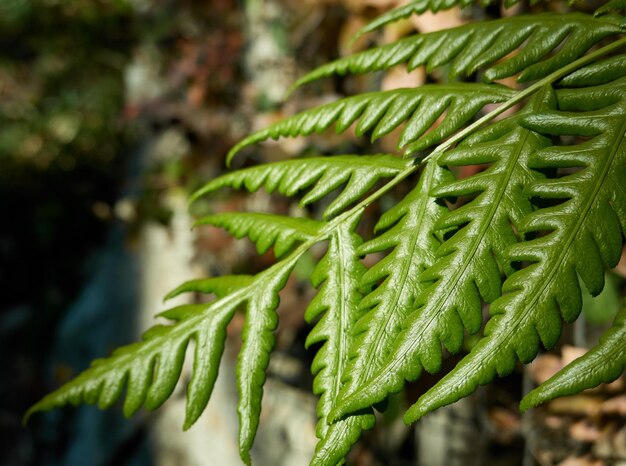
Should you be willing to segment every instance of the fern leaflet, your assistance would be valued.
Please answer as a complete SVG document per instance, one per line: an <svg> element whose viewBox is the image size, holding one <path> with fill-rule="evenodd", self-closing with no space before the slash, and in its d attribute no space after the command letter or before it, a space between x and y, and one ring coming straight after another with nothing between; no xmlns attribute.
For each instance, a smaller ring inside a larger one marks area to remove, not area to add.
<svg viewBox="0 0 626 466"><path fill-rule="evenodd" d="M313 285L319 288L318 293L308 307L305 316L308 323L318 322L309 335L306 342L307 347L318 343L325 342L317 353L312 365L312 373L316 376L313 387L314 394L321 395L318 405L318 421L317 434L320 439L311 465L339 464L347 454L351 445L356 442L362 430L373 428L375 418L371 412L356 415L338 423L331 424L328 415L339 393L346 368L353 328L361 313L358 304L362 296L359 290L364 267L358 260L356 249L362 241L353 231L358 220L356 218L337 229L330 239L327 253L317 266L311 278Z"/></svg>
<svg viewBox="0 0 626 466"><path fill-rule="evenodd" d="M383 14L359 30L352 38L351 42L355 41L364 35L391 23L407 18L413 15L420 15L428 11L435 13L441 11L450 9L456 6L466 7L479 2L481 6L485 7L496 2L495 0L417 0L391 10ZM504 0L505 7L508 8L520 2L519 0ZM531 5L538 3L539 0L531 0Z"/></svg>
<svg viewBox="0 0 626 466"><path fill-rule="evenodd" d="M449 73L451 77L467 76L486 67L484 78L488 82L519 74L518 80L524 82L544 77L576 59L605 37L623 32L620 26L612 22L612 18L602 20L580 13L521 16L465 25L454 28L421 35L413 35L390 44L368 50L343 58L322 66L302 77L294 84L294 88L334 74L363 73L387 69L400 64L406 64L409 71L425 64L429 71L450 64Z"/></svg>
<svg viewBox="0 0 626 466"><path fill-rule="evenodd" d="M299 136L324 131L334 123L337 133L342 132L359 119L354 133L360 136L371 130L372 141L390 132L408 120L399 139L398 148L406 147L407 152L419 151L439 142L466 124L484 105L506 101L514 95L513 91L502 85L467 84L428 85L413 89L399 89L383 92L374 92L341 99L335 102L305 111L252 134L239 143L228 153L227 161L231 161L235 154L245 147L271 138L276 139L282 136ZM434 130L425 134L437 120L447 111L443 120Z"/></svg>
<svg viewBox="0 0 626 466"><path fill-rule="evenodd" d="M183 293L190 292L197 292L207 294L213 294L220 298L225 296L239 289L249 285L253 282L254 277L250 275L224 275L226 276L213 277L205 279L196 279L185 282L174 289L165 296L164 301L171 299Z"/></svg>
<svg viewBox="0 0 626 466"><path fill-rule="evenodd" d="M301 206L305 206L326 196L345 183L346 185L342 192L329 204L324 213L325 218L333 217L364 195L380 178L393 177L409 166L409 162L403 161L392 155L375 155L369 156L339 155L330 157L314 157L283 161L242 169L219 177L205 185L192 197L192 201L223 187L232 187L238 189L244 187L249 191L257 191L262 185L270 193L276 191L287 196L292 196L302 190L310 189L300 202Z"/></svg>
<svg viewBox="0 0 626 466"><path fill-rule="evenodd" d="M587 353L569 364L548 380L525 396L521 403L520 407L523 411L558 397L576 394L585 389L593 388L603 383L609 383L617 379L626 369L626 306L616 317L612 327L602 336L599 343Z"/></svg>
<svg viewBox="0 0 626 466"><path fill-rule="evenodd" d="M257 250L261 255L274 246L276 257L280 257L290 250L295 243L309 240L316 236L325 223L304 217L300 218L263 213L233 212L225 212L204 217L196 222L196 225L208 224L226 229L234 236L239 239L247 236L256 244Z"/></svg>

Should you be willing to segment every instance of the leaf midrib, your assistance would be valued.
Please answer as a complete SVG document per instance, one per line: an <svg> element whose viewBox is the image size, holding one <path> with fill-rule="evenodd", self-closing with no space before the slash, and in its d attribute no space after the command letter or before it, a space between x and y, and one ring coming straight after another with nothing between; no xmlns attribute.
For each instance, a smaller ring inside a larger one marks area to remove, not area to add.
<svg viewBox="0 0 626 466"><path fill-rule="evenodd" d="M371 354L380 354L380 350L383 340L382 336L389 323L393 313L389 311L383 315L384 325L378 325L374 335L374 344L367 347L367 360L368 364L361 364L360 367L364 367L364 370L358 372L358 383L364 380L368 380L372 371L379 369L381 363L374 364L376 358ZM418 247L421 229L414 228L413 240L410 244L408 260L402 261L401 286L395 289L399 290L393 294L393 305L387 306L391 309L395 311L401 295L408 283L408 274L407 270L411 267L411 260L413 259L415 251ZM426 213L426 208L420 214L415 223L422 224L424 221ZM431 179L424 185L430 185L435 175L434 171L430 175ZM410 306L410 304L406 306L407 311Z"/></svg>

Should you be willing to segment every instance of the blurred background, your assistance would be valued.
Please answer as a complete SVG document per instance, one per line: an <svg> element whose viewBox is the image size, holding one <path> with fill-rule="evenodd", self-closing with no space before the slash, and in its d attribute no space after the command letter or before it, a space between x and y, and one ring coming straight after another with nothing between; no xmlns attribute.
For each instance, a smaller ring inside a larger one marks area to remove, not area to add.
<svg viewBox="0 0 626 466"><path fill-rule="evenodd" d="M418 31L426 32L513 11L469 9L403 21L364 38L349 49L348 38L369 20L400 2L388 0L0 0L0 236L0 367L0 465L237 465L235 363L242 320L234 319L219 379L207 411L191 430L182 434L185 373L172 399L159 411L124 420L119 407L103 413L94 407L59 410L34 417L25 429L20 417L35 401L120 345L134 341L164 307L161 297L185 279L263 269L274 259L270 252L260 257L247 240L236 241L217 228L192 229L186 195L223 170L225 152L246 134L303 109L348 94L445 80L445 72L427 76L423 70L331 79L310 85L283 104L284 93L297 76L333 58ZM407 429L397 415L435 380L428 376L393 399L374 431L367 433L348 459L353 465L593 465L626 464L626 400L622 381L520 416L516 407L522 394L593 344L620 307L626 275L626 262L607 275L607 288L600 298L586 300L584 319L565 333L561 347L540 357L536 363ZM314 250L300 264L281 297L281 325L265 392L262 419L253 454L257 465L307 465L315 445L315 398L311 394L310 353L304 350L303 312L312 295L307 279L320 252ZM236 166L306 154L394 151L393 134L372 147L363 139L330 133L306 139L285 140L256 147L234 161ZM296 201L259 192L254 195L218 195L199 204L198 209L215 212L236 208L298 213ZM555 9L560 2L536 8ZM364 228L371 228L373 220L366 218Z"/></svg>

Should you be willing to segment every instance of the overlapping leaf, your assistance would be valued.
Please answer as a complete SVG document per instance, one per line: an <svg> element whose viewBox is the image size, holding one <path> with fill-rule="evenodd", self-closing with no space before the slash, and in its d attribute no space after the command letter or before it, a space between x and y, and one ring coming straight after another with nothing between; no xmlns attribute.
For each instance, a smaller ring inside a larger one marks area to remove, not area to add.
<svg viewBox="0 0 626 466"><path fill-rule="evenodd" d="M406 64L409 71L425 64L429 71L448 64L451 77L467 76L479 70L485 69L484 80L492 81L519 74L519 81L529 81L543 77L571 62L583 54L592 46L609 35L620 33L622 29L610 19L604 20L578 13L520 16L464 25L454 28L421 35L413 35L393 43L348 56L322 66L304 76L295 83L295 87L336 74L340 75L369 72L388 69L399 64Z"/></svg>
<svg viewBox="0 0 626 466"><path fill-rule="evenodd" d="M362 135L371 130L372 141L390 132L402 124L407 122L399 138L398 148L406 148L407 152L419 151L439 142L453 133L463 126L487 104L502 102L512 97L515 93L502 85L466 84L427 85L412 89L399 89L383 92L374 92L341 99L335 102L305 111L254 133L243 140L230 151L227 160L231 160L235 154L245 147L271 138L303 136L324 131L334 124L337 132L342 132L358 120L355 131L356 135ZM444 113L444 119L431 131L427 132Z"/></svg>
<svg viewBox="0 0 626 466"><path fill-rule="evenodd" d="M381 252L391 249L389 254L362 276L362 287L371 288L379 282L383 282L359 303L359 312L363 315L356 324L350 352L350 363L343 373L345 385L342 391L353 389L367 380L372 372L376 371L392 349L393 339L419 290L418 274L434 260L434 251L440 243L431 233L433 226L447 209L428 195L428 191L450 177L450 172L430 163L426 168L417 186L399 203L381 217L376 230L387 230L374 239L359 247L359 254ZM358 437L355 428L350 429L353 415L334 423L337 430L344 429L355 442ZM343 451L348 445L335 439L335 445L329 445L328 449Z"/></svg>
<svg viewBox="0 0 626 466"><path fill-rule="evenodd" d="M305 316L308 323L317 322L307 339L306 347L323 342L312 363L312 373L316 376L313 387L314 394L320 395L317 412L318 417L317 434L319 440L311 465L339 464L363 430L373 427L375 417L371 411L357 414L332 425L327 417L342 387L342 378L349 360L349 351L352 340L353 327L362 312L357 306L362 297L360 281L365 269L358 259L357 248L362 241L353 231L358 220L358 216L350 223L346 223L336 230L330 239L327 253L317 266L311 277L312 284L320 290L307 309Z"/></svg>
<svg viewBox="0 0 626 466"><path fill-rule="evenodd" d="M270 193L276 191L287 196L292 196L301 191L309 189L308 193L302 198L301 205L306 205L318 200L345 184L343 191L329 204L324 213L325 218L331 217L343 211L346 207L360 198L382 178L395 176L408 166L408 162L391 155L381 154L372 156L340 155L329 157L315 157L289 160L261 165L235 171L214 179L196 192L192 199L197 199L220 188L231 187L239 189L243 187L252 192L264 187Z"/></svg>
<svg viewBox="0 0 626 466"><path fill-rule="evenodd" d="M407 412L405 419L411 422L431 410L454 401L474 391L477 386L491 381L496 374L505 375L512 371L517 359L526 363L534 358L541 342L549 348L556 344L561 332L561 321L572 322L580 313L581 295L577 275L594 296L601 291L604 281L604 269L615 265L620 258L623 233L626 229L626 118L626 79L584 90L563 90L558 93L559 107L566 111L554 111L527 116L523 122L529 129L551 135L570 135L592 138L575 146L555 146L537 152L528 163L531 168L542 170L567 167L578 170L558 178L550 178L529 184L525 189L530 196L561 201L558 205L542 208L526 216L519 226L521 231L547 234L511 246L507 253L514 261L530 261L530 265L511 275L504 284L502 297L494 302L489 312L492 316L485 329L485 336L461 362ZM608 106L597 110L589 110L602 105Z"/></svg>
<svg viewBox="0 0 626 466"><path fill-rule="evenodd" d="M517 225L523 216L532 211L532 206L523 192L523 186L540 177L539 173L529 171L524 166L535 151L548 145L548 139L518 125L520 119L541 109L551 97L551 90L547 88L535 96L532 102L518 115L487 129L460 147L444 154L437 161L441 165L458 166L489 164L487 169L471 177L441 184L430 191L437 197L473 196L472 200L461 207L443 215L434 227L441 230L451 230L452 235L437 251L428 268L419 275L419 287L422 291L405 304L413 306L402 322L403 330L394 332L397 336L387 361L366 379L351 387L353 393L343 392L342 408L348 410L357 405L374 403L384 398L388 393L398 391L406 380L416 379L423 368L432 373L439 371L442 360L442 344L453 354L462 347L465 330L473 334L480 329L482 322L482 301L491 302L501 295L501 270L511 274L512 269L502 252L507 246L518 242L511 224ZM416 272L413 280L418 282L418 277Z"/></svg>
<svg viewBox="0 0 626 466"><path fill-rule="evenodd" d="M197 225L208 224L226 229L234 236L239 239L247 236L255 243L259 254L263 254L273 246L277 257L281 256L291 249L296 242L302 242L310 239L317 235L325 223L304 217L299 218L265 213L235 212L225 212L204 217L196 222Z"/></svg>
<svg viewBox="0 0 626 466"><path fill-rule="evenodd" d="M602 336L599 343L587 353L569 364L545 382L525 396L520 405L523 411L558 397L576 394L583 390L593 388L603 383L609 383L621 376L626 369L626 306L616 317L612 327Z"/></svg>

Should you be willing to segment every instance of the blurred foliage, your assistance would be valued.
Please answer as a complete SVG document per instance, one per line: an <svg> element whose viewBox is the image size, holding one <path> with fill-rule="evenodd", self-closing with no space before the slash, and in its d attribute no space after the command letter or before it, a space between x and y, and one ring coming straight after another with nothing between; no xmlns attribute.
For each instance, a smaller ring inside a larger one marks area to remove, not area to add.
<svg viewBox="0 0 626 466"><path fill-rule="evenodd" d="M47 293L44 289L54 289L56 282L73 279L82 255L101 234L99 225L107 216L107 210L115 195L117 177L130 139L121 116L124 104L123 74L135 36L130 5L126 0L3 0L0 4L0 207L12 216L11 228L2 229L0 236L0 280L11 282L9 302ZM67 261L54 261L55 252L72 247ZM38 257L40 265L34 271L28 257ZM50 267L67 269L66 275L51 272Z"/></svg>
<svg viewBox="0 0 626 466"><path fill-rule="evenodd" d="M0 312L0 360L7 383L0 383L0 432L8 448L0 456L1 464L43 464L42 458L51 452L34 442L41 432L28 437L19 427L20 412L42 391L47 374L44 367L59 320L82 286L89 267L88 259L95 246L102 244L106 230L103 226L111 219L112 206L119 190L121 176L133 139L124 115L124 71L137 38L131 5L124 0L0 0L0 208L6 219L0 228L0 281L4 297ZM63 448L63 442L56 438L57 449Z"/></svg>
<svg viewBox="0 0 626 466"><path fill-rule="evenodd" d="M87 159L91 165L110 164L119 152L121 127L120 112L123 105L123 70L128 58L129 42L133 40L132 11L127 1L47 0L4 0L0 6L0 133L1 182L9 182L28 169L46 170L52 168L69 171Z"/></svg>

